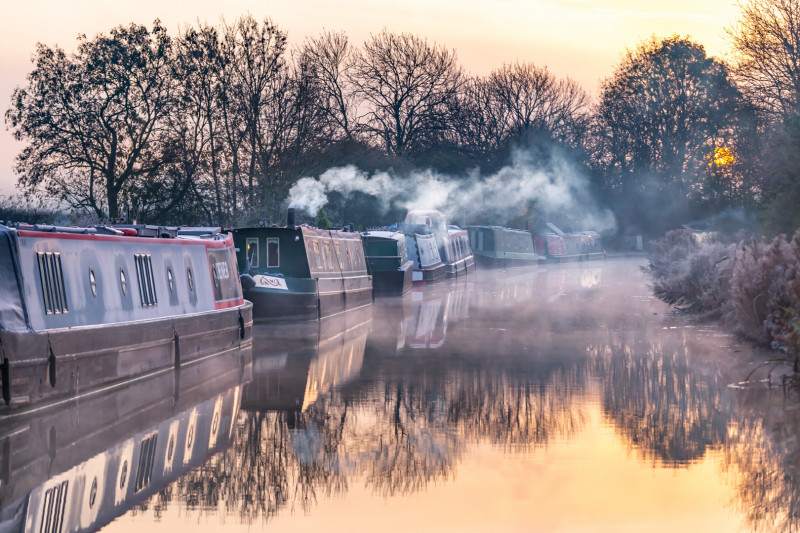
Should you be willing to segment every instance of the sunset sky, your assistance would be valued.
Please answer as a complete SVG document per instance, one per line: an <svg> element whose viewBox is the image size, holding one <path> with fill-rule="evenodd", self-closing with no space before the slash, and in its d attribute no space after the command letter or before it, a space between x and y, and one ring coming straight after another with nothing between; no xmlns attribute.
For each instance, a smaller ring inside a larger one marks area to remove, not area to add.
<svg viewBox="0 0 800 533"><path fill-rule="evenodd" d="M296 45L324 29L345 31L355 43L362 43L369 35L386 27L389 31L414 33L456 50L462 66L472 74L485 74L506 62L531 61L540 66L546 66L558 76L568 76L578 81L592 95L597 95L599 80L611 74L624 51L650 36L687 35L705 46L710 55L723 56L728 50L723 30L732 24L740 12L737 4L730 0L651 2L647 3L631 0L612 0L604 2L585 0L408 0L401 2L377 2L373 0L307 0L246 2L240 0L140 1L121 3L92 0L62 1L26 0L4 4L0 30L0 103L4 114L9 105L14 88L25 84L25 76L31 69L30 60L37 42L73 50L79 33L91 37L121 24L137 23L149 25L158 17L173 36L182 27L198 20L216 25L223 17L230 22L248 12L258 19L268 16L288 33L290 45ZM23 148L4 126L0 136L0 195L13 193L16 179L12 169L14 156Z"/></svg>

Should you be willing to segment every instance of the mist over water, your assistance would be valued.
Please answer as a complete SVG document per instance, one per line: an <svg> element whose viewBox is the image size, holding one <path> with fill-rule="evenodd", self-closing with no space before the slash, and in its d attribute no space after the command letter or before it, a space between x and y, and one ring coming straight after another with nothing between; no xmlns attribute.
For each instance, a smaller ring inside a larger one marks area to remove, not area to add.
<svg viewBox="0 0 800 533"><path fill-rule="evenodd" d="M297 181L289 192L289 207L303 210L313 217L328 201L328 194L335 192L347 197L357 191L372 196L384 214L392 208L438 210L446 214L449 219L474 223L489 220L501 223L528 213L532 205L540 212L560 214L569 218L577 229L590 229L598 231L610 231L616 228L616 219L609 209L601 206L592 195L588 178L576 164L556 154L549 158L547 166L541 166L528 151L516 150L513 154L511 163L491 175L482 175L477 169L463 176L446 175L430 170L417 171L402 175L386 172L367 173L353 166L335 167L327 170L318 177L304 177Z"/></svg>

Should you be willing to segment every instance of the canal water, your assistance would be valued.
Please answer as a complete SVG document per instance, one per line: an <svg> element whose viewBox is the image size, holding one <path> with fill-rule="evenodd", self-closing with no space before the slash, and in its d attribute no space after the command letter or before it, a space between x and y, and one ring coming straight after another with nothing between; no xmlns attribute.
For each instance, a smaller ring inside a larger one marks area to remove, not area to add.
<svg viewBox="0 0 800 533"><path fill-rule="evenodd" d="M796 531L800 526L800 401L794 388L781 379L787 368L775 353L763 353L712 326L691 324L650 295L640 259L613 259L597 262L543 266L532 270L478 271L474 276L414 291L403 297L376 300L371 308L314 324L255 325L251 366L222 365L210 380L208 371L167 375L54 415L0 435L0 499L0 531L43 530L48 522L63 524L62 531L101 527L108 532L243 531L531 531L554 532ZM22 453L12 447L34 450L22 469L14 467Z"/></svg>

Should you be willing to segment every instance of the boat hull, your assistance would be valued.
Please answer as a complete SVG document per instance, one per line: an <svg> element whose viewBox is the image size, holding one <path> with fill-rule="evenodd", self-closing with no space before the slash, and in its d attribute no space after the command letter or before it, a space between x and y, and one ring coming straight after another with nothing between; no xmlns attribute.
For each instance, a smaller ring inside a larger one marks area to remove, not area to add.
<svg viewBox="0 0 800 533"><path fill-rule="evenodd" d="M427 267L419 270L415 269L412 275L412 282L415 284L432 284L447 278L447 271L445 263L439 263L439 264L431 267Z"/></svg>
<svg viewBox="0 0 800 533"><path fill-rule="evenodd" d="M412 288L413 267L413 263L409 262L402 268L393 270L379 271L373 271L373 290L376 295L401 295L406 293Z"/></svg>
<svg viewBox="0 0 800 533"><path fill-rule="evenodd" d="M2 366L2 385L4 402L0 404L0 416L24 412L35 404L45 406L80 397L112 384L144 377L166 370L177 369L230 350L252 345L252 304L247 303L230 309L157 319L114 324L60 329L37 332L0 331L0 340L7 363Z"/></svg>
<svg viewBox="0 0 800 533"><path fill-rule="evenodd" d="M475 258L471 255L454 262L446 264L446 274L448 278L455 278L464 276L475 271Z"/></svg>
<svg viewBox="0 0 800 533"><path fill-rule="evenodd" d="M286 289L276 289L257 286L244 289L244 297L253 303L253 313L257 321L286 321L313 320L369 305L372 301L372 282L369 276L354 276L341 278L297 279L285 278Z"/></svg>
<svg viewBox="0 0 800 533"><path fill-rule="evenodd" d="M576 262L594 260L602 260L606 259L606 252L593 252L591 253L584 253L565 255L548 255L546 259L550 262Z"/></svg>
<svg viewBox="0 0 800 533"><path fill-rule="evenodd" d="M535 254L516 254L523 257L515 257L511 254L490 253L482 252L475 252L475 261L478 266L482 268L500 268L504 269L522 267L535 266L545 261L543 257Z"/></svg>

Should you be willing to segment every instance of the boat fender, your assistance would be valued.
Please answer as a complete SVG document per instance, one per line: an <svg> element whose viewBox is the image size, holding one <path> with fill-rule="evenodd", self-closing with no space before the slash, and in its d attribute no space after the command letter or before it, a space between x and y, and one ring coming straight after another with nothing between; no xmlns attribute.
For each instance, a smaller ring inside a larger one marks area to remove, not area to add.
<svg viewBox="0 0 800 533"><path fill-rule="evenodd" d="M0 380L2 384L2 395L6 405L9 405L11 400L10 377L10 363L8 358L4 358L1 366L0 364Z"/></svg>
<svg viewBox="0 0 800 533"><path fill-rule="evenodd" d="M52 388L54 388L56 384L56 359L51 345L48 339L49 358L48 359L49 382Z"/></svg>
<svg viewBox="0 0 800 533"><path fill-rule="evenodd" d="M179 370L181 362L180 347L180 336L175 329L173 333L174 353L175 357L174 358L174 364L175 370Z"/></svg>
<svg viewBox="0 0 800 533"><path fill-rule="evenodd" d="M239 335L242 340L245 338L245 325L243 316L240 309L238 314L239 330Z"/></svg>
<svg viewBox="0 0 800 533"><path fill-rule="evenodd" d="M240 274L240 281L241 285L244 290L248 290L254 288L256 285L254 278L248 274Z"/></svg>

